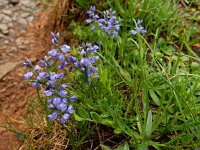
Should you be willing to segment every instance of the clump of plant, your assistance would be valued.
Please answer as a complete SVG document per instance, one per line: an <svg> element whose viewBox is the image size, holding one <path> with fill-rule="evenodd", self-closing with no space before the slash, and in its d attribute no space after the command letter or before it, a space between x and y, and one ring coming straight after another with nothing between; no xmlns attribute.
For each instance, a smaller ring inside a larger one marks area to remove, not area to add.
<svg viewBox="0 0 200 150"><path fill-rule="evenodd" d="M92 140L89 147L93 149L100 147L103 149L147 149L151 148L158 149L172 149L191 148L198 147L199 141L199 115L198 113L199 103L200 79L199 72L190 66L190 62L196 63L200 61L198 57L192 57L181 52L182 47L178 47L179 53L175 53L175 48L173 44L166 43L165 39L162 40L157 33L160 25L154 26L158 29L151 30L150 21L147 29L146 23L148 18L145 17L128 19L120 6L116 7L121 11L115 11L111 8L98 14L95 6L91 6L87 12L88 16L85 26L78 26L74 25L74 34L84 42L77 48L64 44L63 46L59 40L61 35L52 33L52 41L54 48L50 50L44 60L40 60L40 65L33 66L28 58L24 64L32 70L24 75L25 79L29 80L39 93L45 96L44 105L46 116L46 121L50 124L48 128L55 128L65 132L63 145L69 146L68 148L76 149L81 148L85 141L89 140L91 135L95 137L92 133L97 128L104 128L111 129L114 135L120 135L123 139L120 144L114 146L106 145L106 140L102 141L95 147ZM125 10L132 16L130 9ZM51 136L51 130L47 130ZM160 24L165 21L161 20Z"/></svg>

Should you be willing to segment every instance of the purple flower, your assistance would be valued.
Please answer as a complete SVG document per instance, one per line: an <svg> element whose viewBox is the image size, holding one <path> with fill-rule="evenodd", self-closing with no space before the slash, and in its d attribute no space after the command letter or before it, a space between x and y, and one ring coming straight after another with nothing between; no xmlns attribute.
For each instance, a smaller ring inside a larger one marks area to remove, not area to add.
<svg viewBox="0 0 200 150"><path fill-rule="evenodd" d="M62 62L66 61L65 60L65 56L62 54L58 54L57 53L56 58Z"/></svg>
<svg viewBox="0 0 200 150"><path fill-rule="evenodd" d="M37 65L34 67L34 71L40 70L41 68L41 67Z"/></svg>
<svg viewBox="0 0 200 150"><path fill-rule="evenodd" d="M39 74L37 78L36 78L38 81L42 81L46 78L44 77L48 74L45 72L39 72Z"/></svg>
<svg viewBox="0 0 200 150"><path fill-rule="evenodd" d="M61 49L63 53L67 53L70 52L70 46L67 45L63 45L62 44Z"/></svg>
<svg viewBox="0 0 200 150"><path fill-rule="evenodd" d="M65 114L61 116L60 122L63 124L65 124L70 115L66 113Z"/></svg>
<svg viewBox="0 0 200 150"><path fill-rule="evenodd" d="M147 30L143 29L145 28L141 26L141 23L144 21L141 19L140 18L137 22L137 24L134 30L131 30L131 34L134 35L135 35L139 32L138 31L142 34L143 34L143 35L147 33Z"/></svg>
<svg viewBox="0 0 200 150"><path fill-rule="evenodd" d="M100 48L96 45L93 46L93 47L88 50L88 53L96 52L97 48L98 49Z"/></svg>
<svg viewBox="0 0 200 150"><path fill-rule="evenodd" d="M63 90L61 91L59 91L58 95L62 97L66 97L66 96L68 92L67 92Z"/></svg>
<svg viewBox="0 0 200 150"><path fill-rule="evenodd" d="M54 91L50 90L46 90L45 92L44 90L44 94L47 96L50 96L54 94Z"/></svg>
<svg viewBox="0 0 200 150"><path fill-rule="evenodd" d="M98 68L94 67L91 67L90 69L91 73L98 73Z"/></svg>
<svg viewBox="0 0 200 150"><path fill-rule="evenodd" d="M61 101L60 107L61 108L59 108L61 112L63 112L67 110L67 106L66 103L62 102Z"/></svg>
<svg viewBox="0 0 200 150"><path fill-rule="evenodd" d="M56 35L52 32L51 31L52 40L52 44L56 45L56 43L57 45L60 38L60 34L59 31Z"/></svg>
<svg viewBox="0 0 200 150"><path fill-rule="evenodd" d="M25 80L29 80L33 75L33 72L28 72L25 74L24 75Z"/></svg>
<svg viewBox="0 0 200 150"><path fill-rule="evenodd" d="M27 67L32 67L32 64L30 60L28 59L26 59L24 63L23 61L23 65Z"/></svg>
<svg viewBox="0 0 200 150"><path fill-rule="evenodd" d="M69 114L73 114L74 112L73 106L71 105L70 104L67 110L67 111Z"/></svg>
<svg viewBox="0 0 200 150"><path fill-rule="evenodd" d="M48 118L52 121L53 121L58 117L58 113L57 112L53 112L55 113L48 115Z"/></svg>
<svg viewBox="0 0 200 150"><path fill-rule="evenodd" d="M100 59L99 58L98 56L94 56L90 58L89 59L92 64L95 64L96 60Z"/></svg>
<svg viewBox="0 0 200 150"><path fill-rule="evenodd" d="M60 63L58 67L58 69L64 69L66 66L66 62L64 61Z"/></svg>
<svg viewBox="0 0 200 150"><path fill-rule="evenodd" d="M77 98L77 96L72 96L70 99L71 102L74 102Z"/></svg>
<svg viewBox="0 0 200 150"><path fill-rule="evenodd" d="M52 104L58 109L60 108L61 100L62 99L58 97L54 97L52 100Z"/></svg>
<svg viewBox="0 0 200 150"><path fill-rule="evenodd" d="M67 98L63 98L62 101L63 103L67 104Z"/></svg>
<svg viewBox="0 0 200 150"><path fill-rule="evenodd" d="M32 86L39 90L40 88L40 83L38 82L34 82L33 81Z"/></svg>
<svg viewBox="0 0 200 150"><path fill-rule="evenodd" d="M90 60L87 58L83 58L80 60L80 64L85 66L86 67L90 66L91 64Z"/></svg>
<svg viewBox="0 0 200 150"><path fill-rule="evenodd" d="M131 34L134 35L138 34L137 33L137 31L135 30L131 30Z"/></svg>
<svg viewBox="0 0 200 150"><path fill-rule="evenodd" d="M86 23L88 24L92 22L94 20L92 19L86 19Z"/></svg>
<svg viewBox="0 0 200 150"><path fill-rule="evenodd" d="M68 87L66 84L61 84L60 86L60 90L63 90Z"/></svg>
<svg viewBox="0 0 200 150"><path fill-rule="evenodd" d="M76 62L77 60L75 57L71 56L70 55L67 59L67 62L70 64L72 64Z"/></svg>
<svg viewBox="0 0 200 150"><path fill-rule="evenodd" d="M57 49L54 49L50 51L49 50L48 54L53 57L56 57L57 55Z"/></svg>

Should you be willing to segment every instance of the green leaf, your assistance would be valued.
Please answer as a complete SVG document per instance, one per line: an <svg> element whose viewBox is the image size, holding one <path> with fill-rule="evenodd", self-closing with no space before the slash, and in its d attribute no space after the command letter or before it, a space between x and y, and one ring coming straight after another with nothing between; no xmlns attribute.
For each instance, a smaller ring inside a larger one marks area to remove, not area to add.
<svg viewBox="0 0 200 150"><path fill-rule="evenodd" d="M101 144L100 145L102 149L103 150L113 150L111 148L105 145Z"/></svg>
<svg viewBox="0 0 200 150"><path fill-rule="evenodd" d="M81 115L79 116L85 119L90 119L90 117L88 113L86 112L87 111L81 108L79 108L78 110L78 114Z"/></svg>
<svg viewBox="0 0 200 150"><path fill-rule="evenodd" d="M74 114L74 119L77 121L83 121L84 119L79 116L75 113Z"/></svg>
<svg viewBox="0 0 200 150"><path fill-rule="evenodd" d="M93 120L94 121L98 123L101 123L102 120L100 116L95 112L90 112L91 117Z"/></svg>
<svg viewBox="0 0 200 150"><path fill-rule="evenodd" d="M146 131L146 135L148 138L151 134L152 130L152 114L151 110L149 110L147 120L146 129L145 133Z"/></svg>
<svg viewBox="0 0 200 150"><path fill-rule="evenodd" d="M129 150L129 146L127 142L123 145L118 146L115 150Z"/></svg>
<svg viewBox="0 0 200 150"><path fill-rule="evenodd" d="M156 94L155 95L155 91L153 90L149 90L149 93L152 99L156 105L160 106L160 101Z"/></svg>

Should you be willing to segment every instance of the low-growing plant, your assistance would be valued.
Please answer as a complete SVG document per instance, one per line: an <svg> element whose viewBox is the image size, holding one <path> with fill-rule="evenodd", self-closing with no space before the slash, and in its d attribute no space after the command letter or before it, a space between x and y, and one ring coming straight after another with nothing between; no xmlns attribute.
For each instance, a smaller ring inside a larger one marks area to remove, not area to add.
<svg viewBox="0 0 200 150"><path fill-rule="evenodd" d="M24 64L31 69L24 77L31 82L33 86L37 88L38 99L40 104L43 109L46 116L45 120L47 125L46 134L50 136L45 139L52 140L54 136L58 138L56 132L62 133L61 144L63 149L83 149L84 141L88 140L98 128L112 129L113 135L120 135L122 143L111 146L101 140L96 148L109 149L115 148L116 150L129 149L192 149L199 146L199 134L200 123L199 121L200 71L196 69L200 61L199 56L188 53L183 53L183 47L186 41L183 36L180 46L176 47L166 38L171 35L170 30L175 31L177 18L171 11L169 15L164 14L171 5L170 3L166 2L167 9L163 7L164 2L159 3L159 0L145 0L140 3L137 1L126 1L123 6L121 1L107 1L112 8L102 12L92 5L87 12L88 18L83 26L78 26L74 23L70 25L74 28L74 33L83 43L77 48L60 43L60 33L56 34L52 33L52 41L54 48L50 50L44 60L40 60L40 65L33 66L28 58ZM90 145L90 149L96 149L93 146L93 140ZM163 32L167 33L162 37L160 37ZM175 12L177 8L172 8ZM156 9L160 6L160 10ZM172 28L169 24L173 24Z"/></svg>

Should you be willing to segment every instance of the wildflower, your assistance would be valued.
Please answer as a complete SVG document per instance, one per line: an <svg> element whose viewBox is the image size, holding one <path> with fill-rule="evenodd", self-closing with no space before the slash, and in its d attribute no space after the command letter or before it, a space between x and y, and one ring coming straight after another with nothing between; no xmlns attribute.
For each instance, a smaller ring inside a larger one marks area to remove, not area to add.
<svg viewBox="0 0 200 150"><path fill-rule="evenodd" d="M63 112L67 110L67 106L66 103L62 102L60 105L60 108L59 108L61 112Z"/></svg>
<svg viewBox="0 0 200 150"><path fill-rule="evenodd" d="M56 109L59 109L60 107L61 102L61 98L57 97L55 97L52 99L52 103Z"/></svg>
<svg viewBox="0 0 200 150"><path fill-rule="evenodd" d="M95 14L96 7L95 6L91 6L89 10L88 9L87 13L89 16L88 20L87 18L86 21L87 25L88 24L92 22L93 22L94 19L98 19L99 18L98 14Z"/></svg>
<svg viewBox="0 0 200 150"><path fill-rule="evenodd" d="M71 102L74 102L77 98L77 96L72 96L70 99Z"/></svg>
<svg viewBox="0 0 200 150"><path fill-rule="evenodd" d="M47 91L44 91L44 93L46 96L50 96L54 94L54 91L49 90L45 90Z"/></svg>
<svg viewBox="0 0 200 150"><path fill-rule="evenodd" d="M50 54L48 55L55 57L57 56L57 49L53 49L47 53Z"/></svg>
<svg viewBox="0 0 200 150"><path fill-rule="evenodd" d="M54 63L54 61L50 60L50 57L45 56L44 60L41 60L39 61L41 66L45 68L47 68L51 67Z"/></svg>
<svg viewBox="0 0 200 150"><path fill-rule="evenodd" d="M32 64L30 60L28 59L26 59L24 63L23 61L23 65L27 67L32 67Z"/></svg>
<svg viewBox="0 0 200 150"><path fill-rule="evenodd" d="M71 56L70 55L67 59L67 62L70 64L72 64L76 62L77 60L75 57Z"/></svg>
<svg viewBox="0 0 200 150"><path fill-rule="evenodd" d="M59 91L58 95L61 97L66 97L67 93L66 91L62 90L60 91Z"/></svg>
<svg viewBox="0 0 200 150"><path fill-rule="evenodd" d="M60 38L60 33L59 32L56 34L55 35L52 31L51 33L52 39L52 44L54 44L54 45L58 44L58 42Z"/></svg>
<svg viewBox="0 0 200 150"><path fill-rule="evenodd" d="M58 117L58 113L57 112L53 112L55 113L48 115L49 119L53 121Z"/></svg>
<svg viewBox="0 0 200 150"><path fill-rule="evenodd" d="M62 52L64 53L68 53L70 50L70 46L66 45L62 45L61 48Z"/></svg>
<svg viewBox="0 0 200 150"><path fill-rule="evenodd" d="M61 84L60 86L60 90L63 90L68 87L66 84Z"/></svg>
<svg viewBox="0 0 200 150"><path fill-rule="evenodd" d="M137 22L136 28L133 30L131 30L131 34L134 35L136 35L138 31L142 34L144 34L142 35L146 34L147 30L143 29L145 28L141 26L141 23L144 21L141 19L140 18Z"/></svg>
<svg viewBox="0 0 200 150"><path fill-rule="evenodd" d="M37 65L34 67L34 71L40 70L41 68L41 67Z"/></svg>
<svg viewBox="0 0 200 150"><path fill-rule="evenodd" d="M24 75L25 80L29 80L33 75L33 72L28 72L25 74Z"/></svg>
<svg viewBox="0 0 200 150"><path fill-rule="evenodd" d="M66 113L63 115L62 115L60 120L62 124L65 124L70 115Z"/></svg>
<svg viewBox="0 0 200 150"><path fill-rule="evenodd" d="M73 114L74 112L73 106L71 105L70 104L67 110L67 111L69 114Z"/></svg>
<svg viewBox="0 0 200 150"><path fill-rule="evenodd" d="M40 88L40 83L38 82L34 82L33 81L32 86L39 90Z"/></svg>

